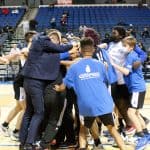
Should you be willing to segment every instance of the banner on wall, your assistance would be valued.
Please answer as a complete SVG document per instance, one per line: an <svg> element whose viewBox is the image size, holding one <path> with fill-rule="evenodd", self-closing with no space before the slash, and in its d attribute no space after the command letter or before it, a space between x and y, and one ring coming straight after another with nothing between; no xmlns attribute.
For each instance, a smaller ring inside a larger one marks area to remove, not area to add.
<svg viewBox="0 0 150 150"><path fill-rule="evenodd" d="M57 0L57 4L62 5L71 5L72 4L72 0Z"/></svg>

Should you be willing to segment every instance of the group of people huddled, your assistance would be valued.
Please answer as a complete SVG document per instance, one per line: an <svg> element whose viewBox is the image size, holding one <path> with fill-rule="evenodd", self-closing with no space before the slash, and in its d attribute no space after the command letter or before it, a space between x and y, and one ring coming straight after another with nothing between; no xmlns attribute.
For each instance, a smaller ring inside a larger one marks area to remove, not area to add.
<svg viewBox="0 0 150 150"><path fill-rule="evenodd" d="M68 39L62 36L58 30L54 29L47 30L46 35L32 31L25 34L25 43L19 47L20 50L12 52L8 55L0 57L0 62L7 64L12 60L17 59L20 61L20 70L14 81L15 98L17 101L16 105L1 126L3 132L14 138L19 140L20 143L19 150L45 150L61 148L62 149L73 148L81 150L86 150L88 145L87 136L89 133L93 139L95 148L103 149L103 144L100 137L102 123L106 126L110 134L113 138L120 150L127 150L130 146L126 146L123 136L126 137L129 132L135 132L133 137L136 150L138 150L150 144L150 135L147 128L148 119L142 116L139 110L143 108L146 91L146 87L142 72L142 65L147 57L146 53L137 45L136 39L132 36L127 36L124 28L120 26L115 26L112 30L111 39L106 43L101 43L102 40L98 32L91 28L85 27L81 38L73 38L79 40ZM9 129L9 122L21 111L15 129L10 134ZM114 114L116 115L117 121L114 120Z"/></svg>

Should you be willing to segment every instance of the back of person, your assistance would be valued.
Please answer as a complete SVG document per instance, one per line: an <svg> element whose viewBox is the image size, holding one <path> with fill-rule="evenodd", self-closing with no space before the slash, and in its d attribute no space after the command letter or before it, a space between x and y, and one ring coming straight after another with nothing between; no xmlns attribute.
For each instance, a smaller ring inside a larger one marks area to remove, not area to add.
<svg viewBox="0 0 150 150"><path fill-rule="evenodd" d="M94 59L82 59L77 63L71 66L72 71L74 76L72 79L75 80L75 85L73 86L75 91L77 95L78 101L79 111L81 115L86 116L97 116L102 115L107 113L111 113L113 108L113 102L111 97L108 92L107 88L104 82L107 80L106 69L105 69L103 64ZM82 106L84 106L84 110L83 111Z"/></svg>
<svg viewBox="0 0 150 150"><path fill-rule="evenodd" d="M26 77L35 78L35 79L50 80L55 80L56 76L57 77L59 70L59 54L54 49L49 49L51 48L47 47L47 43L51 41L50 40L48 37L40 37L40 36L36 38L38 39L33 40L28 57L27 61L23 69L23 70L22 74ZM55 46L53 43L52 46L54 45ZM66 49L68 49L67 46ZM55 51L55 53L51 53L54 52Z"/></svg>

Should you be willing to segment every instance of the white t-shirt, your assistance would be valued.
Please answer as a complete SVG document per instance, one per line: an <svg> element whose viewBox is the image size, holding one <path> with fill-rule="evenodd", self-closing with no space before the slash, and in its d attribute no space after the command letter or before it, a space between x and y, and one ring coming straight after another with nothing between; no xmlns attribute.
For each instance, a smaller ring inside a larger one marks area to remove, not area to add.
<svg viewBox="0 0 150 150"><path fill-rule="evenodd" d="M108 49L108 53L111 60L115 63L121 66L124 66L125 64L126 59L128 52L124 46L123 48L123 45L121 41L116 43L112 42L110 43ZM118 84L124 84L125 82L123 76L123 74L119 71L116 69L117 76L118 80Z"/></svg>

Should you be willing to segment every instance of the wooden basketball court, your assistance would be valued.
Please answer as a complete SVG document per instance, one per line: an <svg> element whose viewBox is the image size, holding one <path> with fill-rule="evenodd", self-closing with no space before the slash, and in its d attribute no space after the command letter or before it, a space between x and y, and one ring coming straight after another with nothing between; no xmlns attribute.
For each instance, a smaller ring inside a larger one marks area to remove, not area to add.
<svg viewBox="0 0 150 150"><path fill-rule="evenodd" d="M15 104L15 100L13 98L13 89L12 84L0 84L0 112L1 110L0 117L0 124L2 123L11 109ZM20 143L11 140L10 137L5 137L0 131L0 150L18 150L18 144ZM147 90L145 102L144 109L141 111L143 115L150 119L150 83L148 83L147 86ZM115 148L110 145L106 144L106 146L104 143L104 149L107 150L118 150L118 148ZM16 120L14 119L10 124L10 129L14 130L15 122ZM150 150L150 145L149 145L144 149L146 150ZM134 148L129 148L126 150L134 150ZM150 123L148 126L148 127L150 131Z"/></svg>

